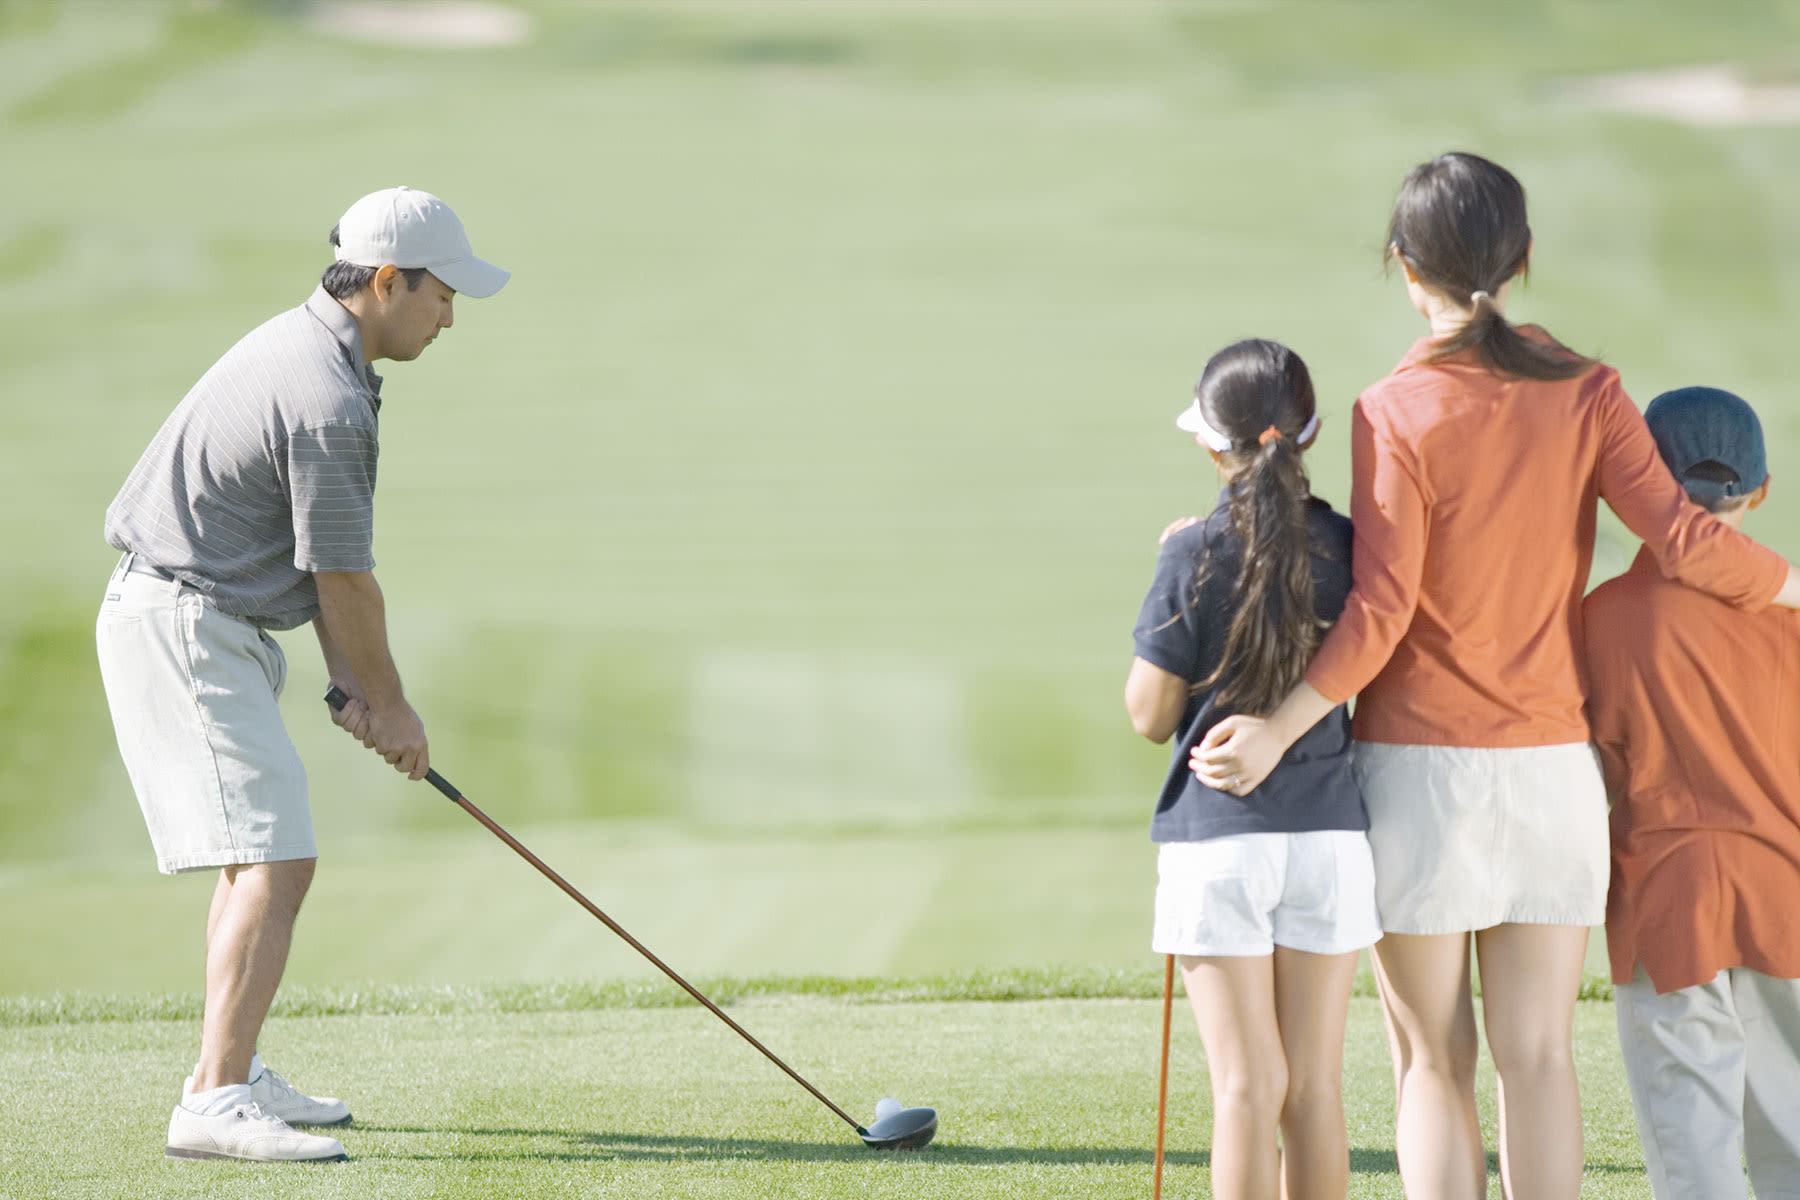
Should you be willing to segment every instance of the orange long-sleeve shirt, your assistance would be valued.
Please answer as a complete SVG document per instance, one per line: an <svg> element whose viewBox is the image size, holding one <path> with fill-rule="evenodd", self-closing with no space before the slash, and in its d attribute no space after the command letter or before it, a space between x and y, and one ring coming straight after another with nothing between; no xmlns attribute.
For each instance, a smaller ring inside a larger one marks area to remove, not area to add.
<svg viewBox="0 0 1800 1200"><path fill-rule="evenodd" d="M1427 337L1414 345L1392 374L1363 392L1352 418L1354 590L1307 673L1310 684L1335 703L1360 692L1354 718L1355 737L1370 742L1514 748L1585 741L1580 606L1592 559L1598 498L1603 498L1653 553L1663 574L1750 610L1767 606L1785 582L1786 560L1721 523L1689 501L1660 458L1642 416L1622 389L1617 372L1601 363L1564 382L1514 379L1485 370L1472 351L1438 363L1425 362L1435 343Z"/></svg>
<svg viewBox="0 0 1800 1200"><path fill-rule="evenodd" d="M1800 978L1800 925L1793 910L1800 895L1800 613L1774 608L1750 616L1662 578L1646 550L1625 574L1597 588L1584 602L1590 684L1589 715L1613 804L1611 813L1613 870L1606 924L1613 979L1625 983L1641 963L1659 994L1705 982L1724 969L1743 966L1777 978Z"/></svg>

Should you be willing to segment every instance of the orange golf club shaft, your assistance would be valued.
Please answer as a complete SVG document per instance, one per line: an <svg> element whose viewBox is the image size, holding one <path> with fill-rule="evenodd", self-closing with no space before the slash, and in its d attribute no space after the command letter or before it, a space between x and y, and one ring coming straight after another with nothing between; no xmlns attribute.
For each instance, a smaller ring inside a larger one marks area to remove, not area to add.
<svg viewBox="0 0 1800 1200"><path fill-rule="evenodd" d="M1160 1200L1165 1149L1165 1127L1171 1029L1172 997L1175 955L1165 955L1159 1078L1153 1178L1153 1200Z"/></svg>
<svg viewBox="0 0 1800 1200"><path fill-rule="evenodd" d="M861 1135L868 1134L863 1126L797 1072L621 926L558 873L466 798L434 769L425 776L426 781L467 812L613 932L649 961ZM350 697L333 686L324 699L335 709L341 709Z"/></svg>

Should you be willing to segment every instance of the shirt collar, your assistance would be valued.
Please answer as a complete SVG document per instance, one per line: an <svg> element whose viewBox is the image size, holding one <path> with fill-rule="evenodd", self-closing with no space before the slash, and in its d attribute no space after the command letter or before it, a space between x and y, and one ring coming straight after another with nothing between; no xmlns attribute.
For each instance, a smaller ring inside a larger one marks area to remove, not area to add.
<svg viewBox="0 0 1800 1200"><path fill-rule="evenodd" d="M1440 349L1442 339L1428 334L1415 342L1395 367L1396 371L1421 364ZM1539 326L1527 323L1512 326L1514 330L1523 336L1535 341L1546 342L1550 340L1549 335ZM1448 362L1480 362L1478 352L1472 347L1449 357Z"/></svg>
<svg viewBox="0 0 1800 1200"><path fill-rule="evenodd" d="M363 351L360 327L352 313L320 285L306 301L304 307L333 335L343 348L348 362L360 375L368 386L370 405L378 413L381 403L380 390L384 379L363 362Z"/></svg>
<svg viewBox="0 0 1800 1200"><path fill-rule="evenodd" d="M1439 339L1430 335L1418 339L1408 350L1397 365L1396 370L1421 364L1439 348Z"/></svg>
<svg viewBox="0 0 1800 1200"><path fill-rule="evenodd" d="M1424 362L1439 341L1428 333L1413 343L1413 347L1400 356L1400 365L1410 368L1413 363Z"/></svg>

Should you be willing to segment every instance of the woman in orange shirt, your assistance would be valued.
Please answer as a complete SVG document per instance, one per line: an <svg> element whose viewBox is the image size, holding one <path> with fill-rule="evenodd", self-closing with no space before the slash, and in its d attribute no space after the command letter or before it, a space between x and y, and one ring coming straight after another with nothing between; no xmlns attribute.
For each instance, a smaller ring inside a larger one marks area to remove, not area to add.
<svg viewBox="0 0 1800 1200"><path fill-rule="evenodd" d="M1800 608L1800 571L1691 504L1671 475L1613 369L1578 355L1536 327L1514 327L1503 316L1510 282L1525 272L1531 245L1522 186L1506 169L1472 154L1446 154L1409 172L1396 200L1386 249L1430 329L1389 376L1363 392L1352 415L1354 590L1302 682L1268 718L1227 717L1191 756L1201 783L1249 796L1302 732L1355 693L1355 768L1368 808L1384 937L1374 951L1396 1066L1398 1160L1412 1200L1475 1200L1486 1195L1486 1162L1473 1094L1478 1044L1470 983L1470 940L1482 970L1484 1024L1500 1083L1501 1170L1507 1195L1545 1200L1576 1197L1583 1172L1581 1117L1570 1043L1588 928L1602 921L1609 869L1606 800L1582 708L1580 603L1592 560L1597 500L1602 497L1655 554L1662 573L1749 610L1774 602Z"/></svg>

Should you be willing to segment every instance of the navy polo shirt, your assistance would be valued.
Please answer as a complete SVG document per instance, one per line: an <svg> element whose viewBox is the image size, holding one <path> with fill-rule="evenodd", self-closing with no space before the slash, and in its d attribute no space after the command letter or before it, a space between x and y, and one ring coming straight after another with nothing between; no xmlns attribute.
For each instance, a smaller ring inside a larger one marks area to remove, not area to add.
<svg viewBox="0 0 1800 1200"><path fill-rule="evenodd" d="M1189 767L1190 752L1211 728L1233 712L1215 702L1216 685L1191 696L1175 735L1169 771L1153 816L1152 841L1197 841L1243 833L1366 830L1369 822L1350 765L1351 732L1347 706L1337 706L1290 747L1268 779L1244 797L1203 786ZM1208 676L1221 661L1232 614L1231 602L1242 560L1241 540L1231 533L1224 495L1210 517L1173 535L1164 544L1134 632L1135 655L1192 683ZM1308 507L1315 608L1322 620L1336 622L1351 588L1352 523L1314 497ZM1205 581L1200 580L1201 564L1212 557Z"/></svg>

